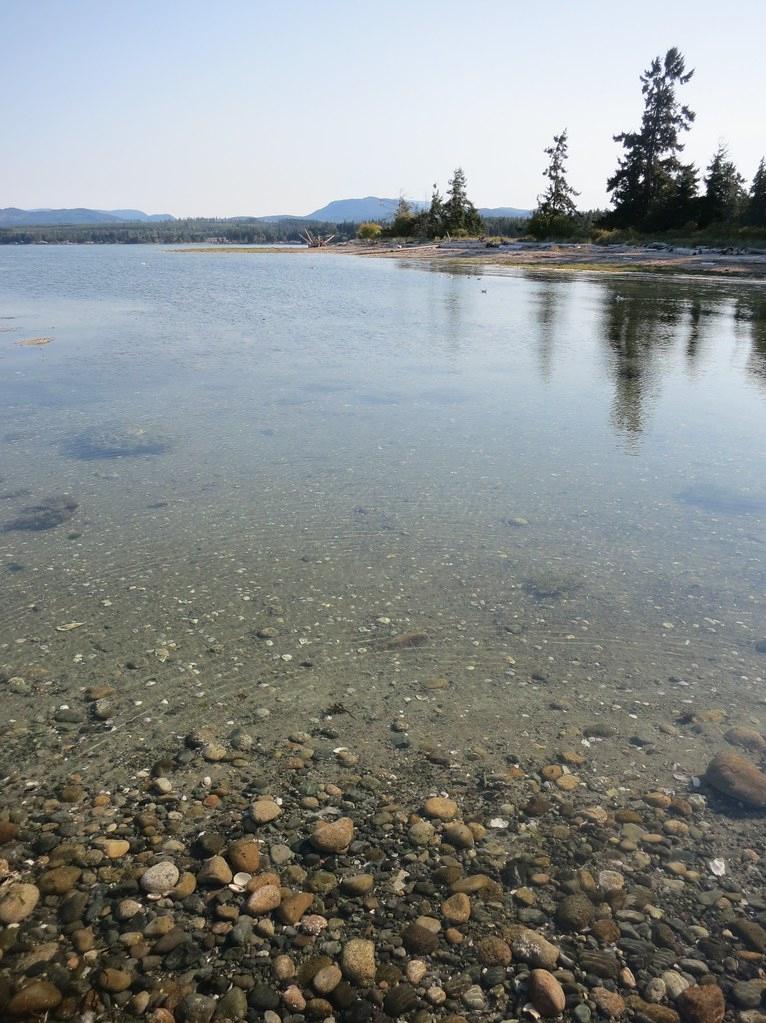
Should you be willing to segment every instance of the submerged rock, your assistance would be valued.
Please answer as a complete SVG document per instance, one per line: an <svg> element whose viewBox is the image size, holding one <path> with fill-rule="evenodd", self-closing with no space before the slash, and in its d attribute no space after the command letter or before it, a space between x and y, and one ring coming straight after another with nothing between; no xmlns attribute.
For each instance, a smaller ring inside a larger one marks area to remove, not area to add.
<svg viewBox="0 0 766 1023"><path fill-rule="evenodd" d="M33 912L40 898L40 891L35 885L23 883L15 883L4 889L0 901L0 923L7 925L17 924L22 921Z"/></svg>
<svg viewBox="0 0 766 1023"><path fill-rule="evenodd" d="M14 519L4 525L3 531L43 531L55 528L71 519L78 507L78 503L66 494L44 498L37 504L24 507Z"/></svg>
<svg viewBox="0 0 766 1023"><path fill-rule="evenodd" d="M574 574L544 571L524 579L522 588L526 594L539 601L557 600L573 596L582 588L582 579Z"/></svg>
<svg viewBox="0 0 766 1023"><path fill-rule="evenodd" d="M698 483L687 488L678 495L678 500L684 503L712 513L736 515L740 514L757 513L766 510L766 499L716 484Z"/></svg>
<svg viewBox="0 0 766 1023"><path fill-rule="evenodd" d="M681 993L677 1001L678 1009L684 1023L721 1023L725 1013L725 1003L722 989L713 983L704 985L693 985Z"/></svg>
<svg viewBox="0 0 766 1023"><path fill-rule="evenodd" d="M536 1010L545 1018L552 1018L562 1014L566 1005L566 999L564 991L561 985L551 973L544 969L533 969L530 975L529 984L529 997Z"/></svg>
<svg viewBox="0 0 766 1023"><path fill-rule="evenodd" d="M722 794L756 808L766 808L766 774L750 761L738 754L725 752L719 754L710 762L705 775L706 782Z"/></svg>
<svg viewBox="0 0 766 1023"><path fill-rule="evenodd" d="M738 746L756 753L763 753L766 749L766 738L760 733L753 728L743 727L735 727L728 730L724 736L725 740L732 745Z"/></svg>
<svg viewBox="0 0 766 1023"><path fill-rule="evenodd" d="M81 432L70 438L64 445L64 452L71 457L86 461L127 457L137 457L162 454L169 449L169 442L161 436L139 427L109 429L92 429Z"/></svg>
<svg viewBox="0 0 766 1023"><path fill-rule="evenodd" d="M44 980L35 980L18 991L9 1002L5 1009L9 1018L25 1018L54 1010L62 1002L62 995L58 988L48 981Z"/></svg>

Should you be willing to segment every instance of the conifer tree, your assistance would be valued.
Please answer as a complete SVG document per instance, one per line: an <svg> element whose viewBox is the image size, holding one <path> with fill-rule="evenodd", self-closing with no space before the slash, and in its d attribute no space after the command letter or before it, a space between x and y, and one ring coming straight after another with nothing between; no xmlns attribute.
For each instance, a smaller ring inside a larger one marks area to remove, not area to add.
<svg viewBox="0 0 766 1023"><path fill-rule="evenodd" d="M444 208L444 226L446 230L453 233L458 232L471 234L480 232L482 228L482 222L477 210L468 198L466 177L462 168L457 167L448 185L447 198Z"/></svg>
<svg viewBox="0 0 766 1023"><path fill-rule="evenodd" d="M389 233L395 237L405 237L410 235L415 227L416 221L410 204L402 194L399 199L397 207Z"/></svg>
<svg viewBox="0 0 766 1023"><path fill-rule="evenodd" d="M696 114L677 100L676 88L688 83L695 72L685 70L685 59L679 50L674 47L668 50L664 58L656 57L641 77L644 111L639 131L622 133L613 138L622 144L624 152L615 173L606 184L612 195L614 206L611 221L624 226L662 227L672 206L679 178L684 169L677 155L684 149L680 137L693 123Z"/></svg>
<svg viewBox="0 0 766 1023"><path fill-rule="evenodd" d="M568 143L567 132L565 128L559 136L553 136L553 144L543 150L550 159L547 167L543 173L548 180L548 185L542 196L538 198L538 213L544 217L574 217L577 211L574 198L580 194L568 182L566 176L566 164L568 157Z"/></svg>
<svg viewBox="0 0 766 1023"><path fill-rule="evenodd" d="M443 198L438 188L437 184L434 183L432 191L431 201L427 216L427 225L428 232L431 237L436 237L441 234L444 228L445 212L445 207Z"/></svg>
<svg viewBox="0 0 766 1023"><path fill-rule="evenodd" d="M728 150L725 144L721 143L714 154L708 167L705 182L706 187L704 199L704 222L709 223L730 223L736 220L742 211L746 200L746 194L744 188L744 179L738 172L733 162L729 159Z"/></svg>
<svg viewBox="0 0 766 1023"><path fill-rule="evenodd" d="M766 227L766 157L762 157L753 179L750 190L745 215L745 219L748 224L761 227Z"/></svg>

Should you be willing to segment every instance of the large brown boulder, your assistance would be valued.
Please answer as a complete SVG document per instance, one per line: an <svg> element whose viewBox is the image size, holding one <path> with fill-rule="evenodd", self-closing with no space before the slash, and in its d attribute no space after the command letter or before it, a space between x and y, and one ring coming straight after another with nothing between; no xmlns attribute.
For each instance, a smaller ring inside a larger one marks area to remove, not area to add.
<svg viewBox="0 0 766 1023"><path fill-rule="evenodd" d="M766 808L766 774L749 760L735 753L724 752L715 756L708 766L705 778L706 782L722 794L756 808Z"/></svg>
<svg viewBox="0 0 766 1023"><path fill-rule="evenodd" d="M725 1000L721 988L714 984L708 985L694 985L689 987L678 996L677 1004L683 1023L722 1023L725 1012Z"/></svg>

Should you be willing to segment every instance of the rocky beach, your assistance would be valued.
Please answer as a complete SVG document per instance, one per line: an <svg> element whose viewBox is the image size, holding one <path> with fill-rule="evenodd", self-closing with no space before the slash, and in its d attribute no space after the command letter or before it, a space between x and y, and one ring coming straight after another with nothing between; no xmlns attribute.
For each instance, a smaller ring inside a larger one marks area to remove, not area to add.
<svg viewBox="0 0 766 1023"><path fill-rule="evenodd" d="M524 753L490 761L478 750L453 758L436 751L406 750L394 765L367 770L364 749L343 746L330 718L305 733L296 733L275 744L239 728L223 736L201 727L114 790L76 772L56 785L25 789L22 778L6 779L5 809L0 816L0 1017L10 1020L145 1020L149 1023L365 1021L496 1021L566 1017L579 1023L623 1019L646 1023L764 1023L766 912L763 822L766 776L757 766L766 742L754 728L733 728L703 776L673 787L638 787L597 771L589 746L610 740L608 726L584 728L581 742L542 758Z"/></svg>
<svg viewBox="0 0 766 1023"><path fill-rule="evenodd" d="M248 247L224 245L190 247L171 251L181 254L233 254L246 252L259 255L288 254L312 256L349 255L431 263L446 270L481 273L508 270L613 274L638 273L752 281L762 281L766 276L766 252L761 248L745 249L682 246L669 243L645 244L607 244L486 240L482 239L455 239L436 242L348 242L317 248L308 248L297 245Z"/></svg>

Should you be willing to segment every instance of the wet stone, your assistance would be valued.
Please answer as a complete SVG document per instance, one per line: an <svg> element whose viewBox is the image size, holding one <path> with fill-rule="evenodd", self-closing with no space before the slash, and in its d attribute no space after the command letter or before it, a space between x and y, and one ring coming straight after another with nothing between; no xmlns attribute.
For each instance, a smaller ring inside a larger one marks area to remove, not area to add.
<svg viewBox="0 0 766 1023"><path fill-rule="evenodd" d="M62 1000L62 994L55 985L46 980L36 980L22 987L10 1000L5 1009L9 1018L25 1018L55 1010L60 1004Z"/></svg>
<svg viewBox="0 0 766 1023"><path fill-rule="evenodd" d="M7 925L19 923L28 917L34 910L40 898L40 892L36 885L22 883L14 883L0 891L0 923Z"/></svg>
<svg viewBox="0 0 766 1023"><path fill-rule="evenodd" d="M418 998L417 993L413 987L408 984L398 984L389 991L384 1000L383 1006L385 1013L393 1019L397 1019L409 1012L417 1006L418 1002Z"/></svg>
<svg viewBox="0 0 766 1023"><path fill-rule="evenodd" d="M533 969L530 975L528 987L528 996L537 1011L545 1018L557 1017L562 1013L566 1005L566 997L563 989L558 981L549 971L542 969Z"/></svg>
<svg viewBox="0 0 766 1023"><path fill-rule="evenodd" d="M18 531L39 532L53 529L69 521L75 513L79 504L67 495L55 495L43 499L37 504L24 507L15 518L6 523L2 528L4 532Z"/></svg>
<svg viewBox="0 0 766 1023"><path fill-rule="evenodd" d="M725 1002L722 990L716 984L710 984L699 986L695 985L688 988L680 994L676 1002L679 1012L684 1023L722 1023L725 1012Z"/></svg>
<svg viewBox="0 0 766 1023"><path fill-rule="evenodd" d="M172 862L163 861L147 869L141 877L141 886L145 892L163 894L171 890L179 880L179 870Z"/></svg>
<svg viewBox="0 0 766 1023"><path fill-rule="evenodd" d="M556 909L556 918L559 924L565 929L580 932L588 928L594 918L595 912L593 904L587 896L576 894L565 897Z"/></svg>

